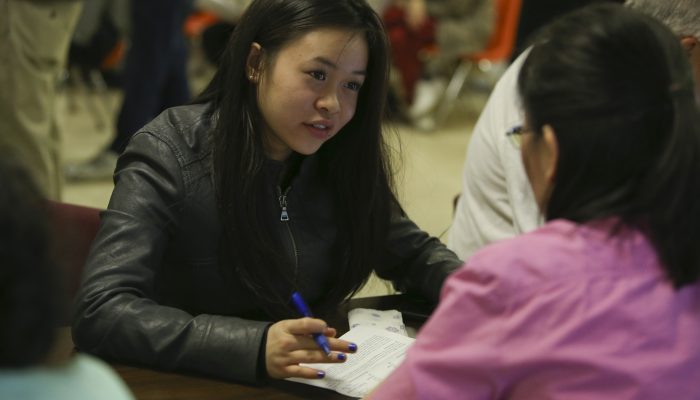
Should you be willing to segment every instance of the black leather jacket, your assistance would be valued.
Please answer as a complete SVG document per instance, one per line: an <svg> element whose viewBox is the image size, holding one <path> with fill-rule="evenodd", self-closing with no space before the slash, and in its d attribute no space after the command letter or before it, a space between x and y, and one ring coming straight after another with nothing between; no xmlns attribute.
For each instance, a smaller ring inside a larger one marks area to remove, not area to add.
<svg viewBox="0 0 700 400"><path fill-rule="evenodd" d="M210 171L211 153L208 143L209 120L203 116L204 105L193 105L168 109L136 134L119 160L115 176L116 185L88 259L77 299L73 327L74 342L82 350L112 359L166 369L186 370L244 382L255 382L260 349L269 322L250 318L260 314L250 292L242 285L226 285L218 272L217 249L221 227L218 219ZM260 200L269 209L270 223L279 226L280 235L290 253L298 256L298 279L308 301L313 303L332 282L331 245L338 227L333 222L330 195L316 177L317 170L315 156L305 158L287 193L289 221L281 222L277 190L282 163L271 161L267 167L270 180L269 199ZM380 277L391 280L399 290L418 293L436 302L445 277L462 263L436 239L430 237L405 216L397 216L392 222L389 245L382 268L376 271Z"/></svg>

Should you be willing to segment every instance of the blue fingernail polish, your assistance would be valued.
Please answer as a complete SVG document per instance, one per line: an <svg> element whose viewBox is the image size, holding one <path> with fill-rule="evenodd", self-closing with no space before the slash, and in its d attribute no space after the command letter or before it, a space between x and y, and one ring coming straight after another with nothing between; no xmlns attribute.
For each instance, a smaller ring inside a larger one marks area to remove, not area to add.
<svg viewBox="0 0 700 400"><path fill-rule="evenodd" d="M317 373L317 377L320 378L324 378L325 376L325 372L323 371L318 371Z"/></svg>
<svg viewBox="0 0 700 400"><path fill-rule="evenodd" d="M349 351L353 352L357 351L357 345L353 343L350 343L348 346Z"/></svg>
<svg viewBox="0 0 700 400"><path fill-rule="evenodd" d="M337 359L343 361L346 359L346 355L343 353L338 353L337 355Z"/></svg>

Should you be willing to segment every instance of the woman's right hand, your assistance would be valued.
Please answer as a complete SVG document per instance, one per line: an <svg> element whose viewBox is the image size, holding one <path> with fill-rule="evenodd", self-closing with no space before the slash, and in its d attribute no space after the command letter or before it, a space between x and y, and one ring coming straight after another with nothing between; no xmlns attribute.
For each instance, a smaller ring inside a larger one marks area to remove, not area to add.
<svg viewBox="0 0 700 400"><path fill-rule="evenodd" d="M335 338L336 330L328 327L324 320L309 318L301 318L292 320L284 320L271 325L267 333L266 352L265 357L267 372L270 377L278 379L293 377L312 379L320 379L326 375L323 371L298 365L302 363L340 363L346 360L346 352L355 352L357 348L355 344ZM325 335L328 339L332 353L329 358L314 340L312 334L320 334Z"/></svg>

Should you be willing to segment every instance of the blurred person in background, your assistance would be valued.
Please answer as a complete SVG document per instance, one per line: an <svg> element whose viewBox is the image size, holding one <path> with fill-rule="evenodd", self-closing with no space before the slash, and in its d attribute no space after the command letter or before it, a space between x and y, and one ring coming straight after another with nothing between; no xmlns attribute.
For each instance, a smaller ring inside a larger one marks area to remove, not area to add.
<svg viewBox="0 0 700 400"><path fill-rule="evenodd" d="M420 125L422 119L427 126L431 124L430 115L438 103L446 87L449 77L457 65L460 55L478 51L485 47L493 30L495 15L495 5L493 0L393 0L383 13L392 47L392 59L399 76L401 97L407 108L406 117L415 124Z"/></svg>
<svg viewBox="0 0 700 400"><path fill-rule="evenodd" d="M82 2L77 0L50 1L34 0L0 0L0 133L0 151L7 154L15 154L26 166L45 197L57 200L61 198L63 179L61 150L62 142L60 127L56 117L56 92L58 80L65 67L69 42L80 13Z"/></svg>
<svg viewBox="0 0 700 400"><path fill-rule="evenodd" d="M527 49L512 64L497 83L475 126L467 148L466 157L462 175L462 189L448 237L448 247L465 260L484 245L532 230L543 223L522 165L518 149L505 133L524 123L524 116L517 92L516 82L519 71L528 54ZM684 49L693 71L696 84L696 93L700 93L700 46L697 41L700 36L700 0L628 0L625 5L655 18L667 25L676 35ZM588 3L605 2L620 3L616 1L595 0Z"/></svg>
<svg viewBox="0 0 700 400"><path fill-rule="evenodd" d="M191 96L187 71L187 46L183 28L184 21L192 9L192 0L132 0L130 4L130 29L131 33L122 77L123 95L121 107L117 117L116 135L108 147L93 158L85 162L67 166L65 170L67 180L106 179L111 177L114 171L117 159L134 133L166 108L184 104L190 101Z"/></svg>

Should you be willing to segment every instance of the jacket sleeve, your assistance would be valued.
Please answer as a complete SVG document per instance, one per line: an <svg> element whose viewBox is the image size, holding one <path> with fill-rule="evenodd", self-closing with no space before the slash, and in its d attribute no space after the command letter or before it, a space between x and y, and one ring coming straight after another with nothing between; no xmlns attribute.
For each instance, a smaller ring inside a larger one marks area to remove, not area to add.
<svg viewBox="0 0 700 400"><path fill-rule="evenodd" d="M154 296L159 268L168 268L163 262L163 256L169 241L177 230L186 184L190 178L178 152L174 146L148 132L139 132L134 136L125 152L120 158L115 175L115 187L108 209L102 213L101 226L94 242L83 273L82 284L76 300L73 323L73 339L79 349L110 359L134 363L166 370L187 370L221 378L247 382L255 382L259 351L268 323L218 315L191 315L183 310L158 304Z"/></svg>
<svg viewBox="0 0 700 400"><path fill-rule="evenodd" d="M378 276L384 279L391 280L398 291L416 294L435 303L438 302L443 283L449 274L460 267L463 263L455 254L436 238L430 236L419 228L397 205L396 211L393 213L385 257L376 270Z"/></svg>

